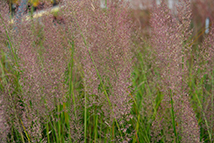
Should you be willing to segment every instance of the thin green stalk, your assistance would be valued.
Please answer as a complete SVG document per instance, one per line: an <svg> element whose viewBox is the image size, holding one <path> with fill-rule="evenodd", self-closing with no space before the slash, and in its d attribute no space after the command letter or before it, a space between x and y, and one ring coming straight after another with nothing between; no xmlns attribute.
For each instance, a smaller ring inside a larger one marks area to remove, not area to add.
<svg viewBox="0 0 214 143"><path fill-rule="evenodd" d="M101 119L100 132L100 141L99 139L100 143L101 143L102 139L101 132L102 134L103 128L102 130L103 124L103 119Z"/></svg>
<svg viewBox="0 0 214 143"><path fill-rule="evenodd" d="M85 100L83 101L85 101L84 108L84 142L86 143L87 139L87 97L86 88L86 84L84 80L84 86L85 84L84 89L84 96Z"/></svg>
<svg viewBox="0 0 214 143"><path fill-rule="evenodd" d="M56 126L56 122L54 121L54 117L52 117L53 121L53 126L56 139L56 142L59 143L58 136L57 127Z"/></svg>
<svg viewBox="0 0 214 143"><path fill-rule="evenodd" d="M135 134L136 137L133 139L132 143L133 143L137 142L135 141L138 140L137 136L139 128L140 116L140 114L138 114L137 120L137 124L135 130L136 131Z"/></svg>
<svg viewBox="0 0 214 143"><path fill-rule="evenodd" d="M171 109L172 121L174 133L176 139L176 143L177 143L177 134L175 122L175 116L173 103L172 94L171 92Z"/></svg>
<svg viewBox="0 0 214 143"><path fill-rule="evenodd" d="M94 134L94 142L96 143L97 135L97 131L98 119L98 115L96 113L95 117L95 121Z"/></svg>
<svg viewBox="0 0 214 143"><path fill-rule="evenodd" d="M29 143L31 142L30 140L30 136L29 138L30 135L28 137L28 133L21 119L20 120L21 124L23 128L25 134L27 138Z"/></svg>
<svg viewBox="0 0 214 143"><path fill-rule="evenodd" d="M49 130L49 126L47 122L46 127L46 133L48 141L48 143L50 143Z"/></svg>
<svg viewBox="0 0 214 143"><path fill-rule="evenodd" d="M62 113L60 111L60 107L59 106L61 105L57 105L57 116L58 122L57 120L58 130L58 134L59 142L63 142L61 140L61 126L60 125L62 124L61 121L59 114Z"/></svg>

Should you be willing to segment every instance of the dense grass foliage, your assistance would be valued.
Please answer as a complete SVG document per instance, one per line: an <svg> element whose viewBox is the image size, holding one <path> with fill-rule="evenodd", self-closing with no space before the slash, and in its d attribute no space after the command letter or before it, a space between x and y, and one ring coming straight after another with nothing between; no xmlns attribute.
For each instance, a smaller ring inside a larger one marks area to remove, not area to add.
<svg viewBox="0 0 214 143"><path fill-rule="evenodd" d="M0 106L0 142L15 142L19 143L32 142L62 143L79 142L127 142L140 143L159 142L194 143L203 142L212 143L214 138L214 63L214 28L211 28L209 33L201 44L194 45L194 40L196 36L192 34L192 18L191 3L187 0L182 0L181 4L177 6L177 15L173 14L164 3L158 6L154 5L150 16L150 29L146 37L138 25L132 19L128 8L120 2L106 2L106 9L101 9L99 2L86 0L77 2L66 1L66 6L57 13L63 18L63 23L53 19L51 15L46 15L38 19L32 19L16 25L8 24L9 18L7 11L9 6L0 2Z"/></svg>

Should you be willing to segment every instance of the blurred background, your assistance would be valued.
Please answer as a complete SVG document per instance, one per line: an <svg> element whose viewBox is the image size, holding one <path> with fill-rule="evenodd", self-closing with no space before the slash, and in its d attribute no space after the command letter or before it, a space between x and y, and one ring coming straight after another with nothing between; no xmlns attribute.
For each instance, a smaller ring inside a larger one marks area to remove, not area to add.
<svg viewBox="0 0 214 143"><path fill-rule="evenodd" d="M191 4L192 10L192 21L191 28L193 28L193 37L195 37L195 43L202 42L205 34L208 34L209 30L209 26L210 27L213 20L214 11L213 7L214 5L214 1L212 0L191 0L192 6ZM149 36L150 30L149 24L150 16L152 10L151 10L154 4L159 5L162 3L160 2L166 2L175 15L176 17L176 7L175 5L179 3L179 0L124 0L124 3L128 3L129 5L131 18L136 22L142 31L142 34L144 34L144 36ZM45 5L52 6L56 6L60 3L62 3L62 0L26 0L28 4L27 5L27 9L25 10L25 14L29 11L33 10L34 11L39 10L37 11L44 10L45 10ZM9 11L13 17L19 7L20 6L21 0L4 0L2 1L8 3L9 7ZM108 1L109 0L100 0L100 6L101 8L105 8L105 6ZM57 19L57 16L54 16L54 19ZM60 19L62 19L61 16Z"/></svg>

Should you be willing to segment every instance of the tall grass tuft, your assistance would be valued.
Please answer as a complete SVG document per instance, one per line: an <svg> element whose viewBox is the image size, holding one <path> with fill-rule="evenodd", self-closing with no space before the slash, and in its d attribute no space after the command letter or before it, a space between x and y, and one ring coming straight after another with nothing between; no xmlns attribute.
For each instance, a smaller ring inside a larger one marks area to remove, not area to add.
<svg viewBox="0 0 214 143"><path fill-rule="evenodd" d="M160 107L153 125L153 129L154 137L153 141L159 140L169 142L177 142L180 140L183 142L200 142L200 135L197 120L188 100L188 86L186 81L188 74L188 62L189 54L191 51L191 46L188 41L191 35L191 31L189 28L191 21L191 11L190 2L187 0L182 1L183 4L177 6L177 16L175 17L165 3L163 3L159 6L155 7L152 14L151 23L153 30L151 41L152 46L153 46L156 58L154 61L154 65L159 69L160 78L161 78L159 85L160 85L161 91L164 95L163 100Z"/></svg>

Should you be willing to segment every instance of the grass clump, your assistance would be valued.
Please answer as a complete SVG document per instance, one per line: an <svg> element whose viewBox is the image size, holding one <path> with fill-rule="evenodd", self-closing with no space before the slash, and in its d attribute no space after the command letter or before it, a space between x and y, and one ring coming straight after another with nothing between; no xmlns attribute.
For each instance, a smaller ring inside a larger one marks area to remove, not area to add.
<svg viewBox="0 0 214 143"><path fill-rule="evenodd" d="M101 9L98 2L86 0L81 2L68 2L59 12L63 19L63 23L57 23L50 14L39 19L26 21L16 26L18 30L13 30L13 26L9 25L6 11L1 3L0 42L1 51L0 70L0 138L2 142L55 142L59 143L74 142L162 142L213 142L213 58L213 28L200 46L193 47L191 24L191 2L183 0L181 5L177 6L178 15L174 15L163 2L160 6L154 6L150 18L151 33L144 38L137 25L131 19L126 6L119 2L106 3L107 9Z"/></svg>

